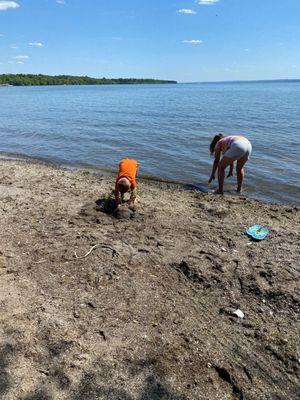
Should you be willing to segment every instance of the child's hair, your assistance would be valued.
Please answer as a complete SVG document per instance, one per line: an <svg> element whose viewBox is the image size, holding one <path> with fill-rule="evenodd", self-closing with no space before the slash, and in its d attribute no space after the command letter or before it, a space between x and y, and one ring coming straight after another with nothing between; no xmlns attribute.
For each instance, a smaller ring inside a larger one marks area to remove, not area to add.
<svg viewBox="0 0 300 400"><path fill-rule="evenodd" d="M216 145L219 141L219 140L223 138L225 136L222 134L217 134L213 139L210 145L210 150L211 154L213 154L215 150Z"/></svg>
<svg viewBox="0 0 300 400"><path fill-rule="evenodd" d="M130 183L128 179L126 178L121 178L117 183L118 190L123 194L128 192L130 189Z"/></svg>

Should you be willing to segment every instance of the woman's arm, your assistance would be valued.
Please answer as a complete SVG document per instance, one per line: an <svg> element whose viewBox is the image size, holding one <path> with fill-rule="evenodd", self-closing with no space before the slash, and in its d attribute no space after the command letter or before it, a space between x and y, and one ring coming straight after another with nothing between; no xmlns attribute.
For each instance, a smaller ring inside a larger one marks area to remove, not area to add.
<svg viewBox="0 0 300 400"><path fill-rule="evenodd" d="M215 157L211 174L210 178L208 182L209 183L211 183L215 178L215 174L219 164L220 159L221 151L219 147L220 146L218 146L215 152Z"/></svg>

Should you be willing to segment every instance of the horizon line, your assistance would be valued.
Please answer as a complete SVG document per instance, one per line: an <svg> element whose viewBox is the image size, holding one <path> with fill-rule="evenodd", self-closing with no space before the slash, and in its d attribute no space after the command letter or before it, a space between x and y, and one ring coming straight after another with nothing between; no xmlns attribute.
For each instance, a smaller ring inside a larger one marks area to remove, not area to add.
<svg viewBox="0 0 300 400"><path fill-rule="evenodd" d="M244 83L251 82L269 82L288 81L300 81L300 78L277 78L273 79L248 79L228 80L219 80L199 81L180 81L177 83L182 84L194 84L215 83L241 83L246 82Z"/></svg>

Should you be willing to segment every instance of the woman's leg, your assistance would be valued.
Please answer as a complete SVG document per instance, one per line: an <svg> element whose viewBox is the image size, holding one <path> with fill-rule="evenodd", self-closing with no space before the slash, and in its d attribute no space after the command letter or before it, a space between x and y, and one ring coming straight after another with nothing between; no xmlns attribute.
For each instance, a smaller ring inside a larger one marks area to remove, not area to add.
<svg viewBox="0 0 300 400"><path fill-rule="evenodd" d="M220 162L218 168L218 179L219 187L217 191L215 193L219 194L223 194L224 181L225 177L225 170L228 166L234 162L234 159L224 156Z"/></svg>
<svg viewBox="0 0 300 400"><path fill-rule="evenodd" d="M236 172L237 170L237 192L240 193L241 193L244 176L244 166L248 159L248 154L237 161Z"/></svg>

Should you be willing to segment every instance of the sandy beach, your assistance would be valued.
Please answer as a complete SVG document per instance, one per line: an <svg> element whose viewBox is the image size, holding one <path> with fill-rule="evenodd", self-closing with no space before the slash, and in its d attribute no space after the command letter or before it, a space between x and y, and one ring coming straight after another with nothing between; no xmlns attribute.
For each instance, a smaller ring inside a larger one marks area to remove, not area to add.
<svg viewBox="0 0 300 400"><path fill-rule="evenodd" d="M295 400L300 398L299 299L299 271L300 208L270 204L248 199L243 196L217 196L184 190L176 185L144 180L139 182L140 197L136 211L129 220L119 220L104 211L103 201L113 188L114 177L97 175L84 171L75 171L21 161L2 161L0 166L1 222L0 253L0 398L6 400L94 400L98 399L125 400L185 400L190 399L213 400L264 400ZM251 242L243 232L255 223L270 227L270 235L263 242ZM244 319L234 314L235 310L242 310Z"/></svg>

